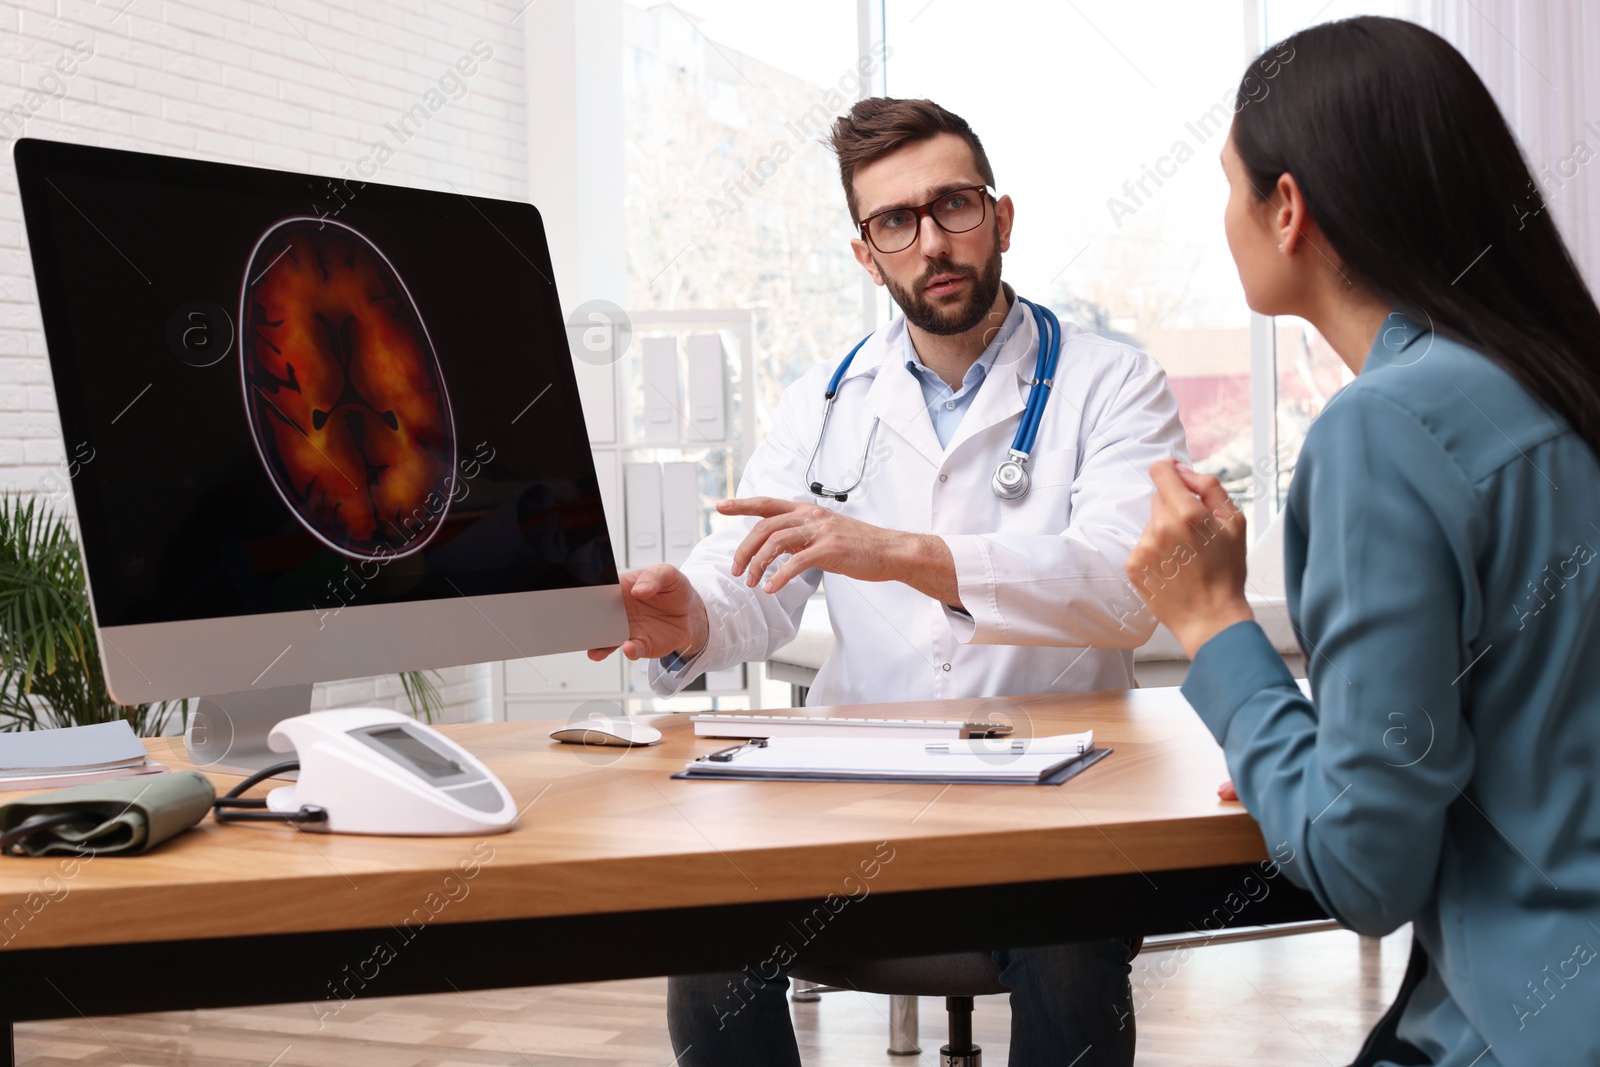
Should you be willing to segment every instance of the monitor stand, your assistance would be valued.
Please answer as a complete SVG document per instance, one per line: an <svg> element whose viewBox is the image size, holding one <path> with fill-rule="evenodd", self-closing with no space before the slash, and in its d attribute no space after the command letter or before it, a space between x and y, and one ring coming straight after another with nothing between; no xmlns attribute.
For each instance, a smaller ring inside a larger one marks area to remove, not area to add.
<svg viewBox="0 0 1600 1067"><path fill-rule="evenodd" d="M272 752L267 743L269 732L281 720L309 713L313 686L305 684L212 695L199 698L185 733L186 749L197 768L225 773L248 774L294 758L293 753Z"/></svg>

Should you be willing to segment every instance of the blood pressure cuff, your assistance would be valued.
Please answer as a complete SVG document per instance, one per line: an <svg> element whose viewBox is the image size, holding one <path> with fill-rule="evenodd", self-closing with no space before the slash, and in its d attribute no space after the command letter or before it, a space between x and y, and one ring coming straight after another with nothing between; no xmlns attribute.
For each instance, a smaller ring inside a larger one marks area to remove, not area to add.
<svg viewBox="0 0 1600 1067"><path fill-rule="evenodd" d="M191 770L115 779L43 793L0 806L0 839L6 846L0 850L12 855L41 856L56 854L132 855L142 853L198 823L210 810L216 795L213 785L204 775Z"/></svg>

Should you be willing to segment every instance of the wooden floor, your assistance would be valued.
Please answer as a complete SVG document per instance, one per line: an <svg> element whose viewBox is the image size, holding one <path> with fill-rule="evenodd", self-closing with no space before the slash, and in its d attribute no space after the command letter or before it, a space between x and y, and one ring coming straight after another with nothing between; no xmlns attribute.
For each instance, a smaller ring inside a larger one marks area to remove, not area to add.
<svg viewBox="0 0 1600 1067"><path fill-rule="evenodd" d="M320 1029L309 1005L293 1005L19 1024L17 1028L18 1065L33 1067L479 1067L486 1065L669 1067L673 1062L664 1019L665 979L355 1001ZM1341 931L1209 947L1180 954L1142 953L1134 966L1140 1063L1146 1067L1230 1067L1243 1063L1342 1067L1354 1055L1366 1030L1387 1006L1405 969L1410 933L1404 930L1380 942L1366 942ZM921 1001L921 1057L886 1056L888 998L831 992L818 1003L792 1005L806 1067L935 1064L944 1024L942 1000ZM1009 1016L1004 997L980 999L974 1029L990 1067L1005 1065Z"/></svg>

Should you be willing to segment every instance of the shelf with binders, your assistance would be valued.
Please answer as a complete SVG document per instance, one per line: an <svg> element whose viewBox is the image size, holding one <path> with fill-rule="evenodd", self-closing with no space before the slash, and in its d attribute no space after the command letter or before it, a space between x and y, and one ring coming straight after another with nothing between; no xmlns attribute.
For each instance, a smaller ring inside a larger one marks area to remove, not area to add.
<svg viewBox="0 0 1600 1067"><path fill-rule="evenodd" d="M569 338L600 490L619 570L633 570L659 562L682 564L695 544L724 521L713 505L736 492L739 473L755 446L753 318L749 310L718 310L638 313L624 326L602 317L587 325L569 326ZM672 698L658 698L650 691L642 665L614 656L596 665L580 652L501 663L491 675L491 702L502 717L568 719L574 715L754 709L761 706L762 664L748 664L702 677Z"/></svg>

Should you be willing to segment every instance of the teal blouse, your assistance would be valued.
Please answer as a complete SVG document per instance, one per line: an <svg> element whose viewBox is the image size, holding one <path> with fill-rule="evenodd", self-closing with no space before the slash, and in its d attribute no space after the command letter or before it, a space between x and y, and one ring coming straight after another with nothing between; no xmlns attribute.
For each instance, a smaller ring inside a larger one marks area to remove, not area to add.
<svg viewBox="0 0 1600 1067"><path fill-rule="evenodd" d="M1238 623L1209 640L1194 660L1182 690L1222 746L1240 798L1261 825L1269 850L1293 856L1283 870L1344 925L1377 936L1410 922L1431 963L1400 1019L1399 1033L1439 1067L1600 1064L1600 596L1600 464L1587 444L1492 361L1395 313L1381 331L1361 374L1320 414L1307 435L1285 509L1287 603L1306 655L1313 699L1305 698L1256 623Z"/></svg>

